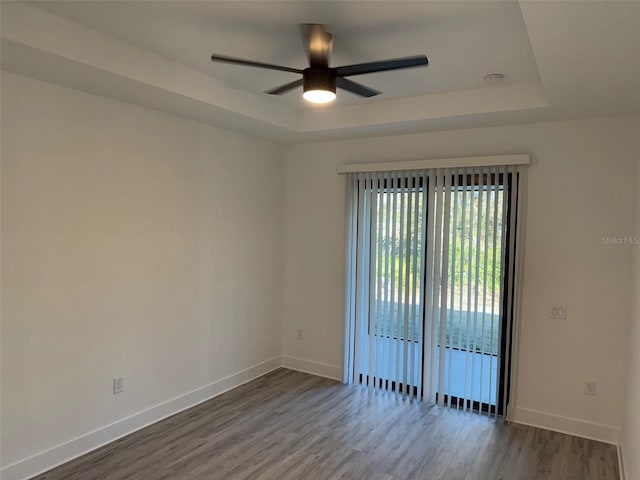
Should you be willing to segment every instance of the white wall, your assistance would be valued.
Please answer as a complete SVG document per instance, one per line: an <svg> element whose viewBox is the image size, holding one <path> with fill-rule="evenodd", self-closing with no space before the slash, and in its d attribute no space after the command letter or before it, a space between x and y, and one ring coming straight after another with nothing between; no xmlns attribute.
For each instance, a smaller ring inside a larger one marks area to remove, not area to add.
<svg viewBox="0 0 640 480"><path fill-rule="evenodd" d="M2 465L6 467L36 454L29 466L49 465L77 453L89 431L100 429L91 439L107 441L131 426L127 416L152 408L135 419L149 420L277 365L282 351L284 364L341 378L343 338L345 178L336 175L336 164L526 152L532 154L526 246L524 300L517 412L520 420L610 440L622 423L626 327L631 310L631 257L638 266L638 249L632 246L606 246L601 238L628 235L633 211L636 164L639 160L635 119L628 117L478 129L281 147L264 141L11 74L2 73ZM569 320L561 322L548 319L552 303L568 304ZM627 451L637 451L639 428L626 428ZM586 378L598 380L598 396L584 397L582 383ZM629 371L631 397L640 398L637 368ZM112 377L125 377L125 393L112 396ZM637 401L630 403L625 423L638 426ZM638 314L636 318L634 365L639 364ZM37 453L62 444L55 455ZM11 478L28 471L10 467ZM304 340L296 339L296 329L303 328ZM630 472L640 471L627 457Z"/></svg>
<svg viewBox="0 0 640 480"><path fill-rule="evenodd" d="M529 205L527 221L522 329L516 418L520 421L616 442L622 418L623 372L627 321L630 310L631 246L603 246L602 237L622 236L628 231L634 203L634 176L637 153L635 118L616 118L488 128L292 146L286 150L285 183L285 274L283 316L283 361L340 378L343 358L344 244L345 180L335 172L340 163L385 161L530 152L534 158L529 177ZM565 322L549 319L553 304L568 304L569 317ZM583 381L597 379L597 397L583 395ZM296 329L303 328L303 341L296 338Z"/></svg>
<svg viewBox="0 0 640 480"><path fill-rule="evenodd" d="M139 421L147 421L279 364L281 351L283 147L253 138L16 75L2 73L2 465L6 466L174 398L167 406L145 413ZM7 479L59 460L98 440L107 441L113 433L121 434L137 421L129 419L126 424L60 448L52 455L6 473ZM112 377L124 376L125 393L112 395Z"/></svg>
<svg viewBox="0 0 640 480"><path fill-rule="evenodd" d="M632 312L628 334L629 342L627 366L627 379L626 406L624 416L622 442L624 463L627 476L627 480L633 480L640 479L640 456L636 453L640 452L640 308L640 245L635 245L633 256L633 263L635 271L632 294ZM640 115L638 121L638 149L636 195L635 226L634 234L636 239L640 239Z"/></svg>

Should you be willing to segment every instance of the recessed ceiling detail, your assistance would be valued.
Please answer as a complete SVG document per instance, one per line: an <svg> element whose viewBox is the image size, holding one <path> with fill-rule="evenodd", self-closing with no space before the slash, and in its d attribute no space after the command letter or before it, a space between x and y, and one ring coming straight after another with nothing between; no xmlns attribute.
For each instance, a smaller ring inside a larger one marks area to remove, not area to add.
<svg viewBox="0 0 640 480"><path fill-rule="evenodd" d="M294 2L90 1L51 1L37 2L2 2L2 69L162 111L287 142L409 132L636 112L640 109L640 28L640 2L446 2ZM347 65L428 52L431 67L360 75L357 82L382 93L363 102L355 95L339 95L329 108L312 108L299 94L276 97L262 93L275 85L293 82L289 72L264 70L255 75L236 65L211 63L211 50L304 70L309 63L300 44L297 24L311 22L331 25L334 44L332 65ZM505 74L504 82L490 86L483 78L488 72Z"/></svg>

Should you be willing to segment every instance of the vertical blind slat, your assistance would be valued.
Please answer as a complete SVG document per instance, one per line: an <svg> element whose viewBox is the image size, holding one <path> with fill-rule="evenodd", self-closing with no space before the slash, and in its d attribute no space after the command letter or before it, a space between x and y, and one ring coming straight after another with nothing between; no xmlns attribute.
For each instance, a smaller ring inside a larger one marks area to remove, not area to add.
<svg viewBox="0 0 640 480"><path fill-rule="evenodd" d="M400 340L398 355L398 362L399 368L396 380L401 392L404 393L402 389L404 386L403 379L406 368L405 360L406 344L403 331L404 306L403 302L404 282L403 266L404 260L404 236L405 210L404 187L404 176L401 171L399 176L397 185L398 205L397 246L398 260L396 274L396 305L397 311L394 319L395 325L394 335Z"/></svg>
<svg viewBox="0 0 640 480"><path fill-rule="evenodd" d="M410 345L412 341L409 335L409 316L410 308L409 301L410 295L409 286L411 259L410 255L411 251L411 233L412 205L409 186L409 180L407 177L404 187L405 192L403 196L406 196L406 221L405 230L404 249L406 260L401 263L405 266L402 273L405 278L403 295L404 305L403 319L405 344L405 356L403 378L403 382L405 386L405 393L409 394L411 390L410 379L409 375L410 365L413 359L409 356L410 350Z"/></svg>
<svg viewBox="0 0 640 480"><path fill-rule="evenodd" d="M384 281L385 285L385 294L384 298L385 304L385 317L387 320L385 324L386 329L385 332L387 341L385 350L386 362L383 358L383 365L387 365L388 379L388 388L392 387L393 378L391 374L393 365L393 359L392 354L393 346L392 325L390 320L391 316L391 305L390 301L391 297L390 287L391 267L391 261L388 252L388 244L387 239L391 237L391 199L392 177L386 178L386 184L384 196L385 202L385 232L384 236L385 240L384 248L385 254L385 277Z"/></svg>
<svg viewBox="0 0 640 480"><path fill-rule="evenodd" d="M419 314L417 320L419 323L418 333L419 345L419 353L421 353L426 346L425 341L425 331L424 324L425 308L424 293L426 290L426 283L424 265L427 249L427 239L428 197L427 193L428 183L428 174L424 171L420 177L420 185L421 190L420 197L422 204L422 211L420 215L421 224L420 235L420 251L424 252L419 275L420 285L420 292L423 297L420 302L419 307ZM418 369L418 393L421 399L425 397L424 390L424 377L425 373L424 364L424 354L421 359L419 356L416 362Z"/></svg>
<svg viewBox="0 0 640 480"><path fill-rule="evenodd" d="M473 328L472 335L473 341L471 349L472 366L471 375L471 402L475 401L475 388L477 377L476 365L479 361L477 352L478 330L478 317L479 297L480 261L482 230L482 220L483 182L482 178L483 171L480 171L478 182L477 204L475 246L475 269L474 290ZM481 405L481 397L478 395L478 400ZM480 337L481 343L484 339Z"/></svg>
<svg viewBox="0 0 640 480"><path fill-rule="evenodd" d="M370 225L368 231L370 232L368 253L369 265L368 273L369 285L372 285L375 273L375 265L372 265L371 259L373 255L371 247L374 243L374 237L376 229L377 211L377 202L375 201L374 182L375 174L369 174L367 181L367 187L370 209ZM375 346L376 336L370 334L372 330L372 322L376 314L376 308L374 295L370 291L369 298L368 333L369 331L369 353L370 358L369 369L369 374L370 386L374 386L377 362L375 360Z"/></svg>
<svg viewBox="0 0 640 480"><path fill-rule="evenodd" d="M366 214L366 210L364 204L365 195L364 174L358 175L358 236L356 248L357 254L357 284L356 307L359 316L364 312L363 294L363 253L367 253L364 247L364 230ZM365 352L361 349L364 339L362 329L362 322L358 321L356 325L355 344L355 362L358 368L358 373L362 372L365 365L363 357Z"/></svg>
<svg viewBox="0 0 640 480"><path fill-rule="evenodd" d="M487 397L487 402L484 402L483 389L484 372L485 366L485 357L490 353L486 348L486 328L487 288L488 257L489 237L489 219L490 212L489 208L490 204L491 184L491 173L488 168L485 173L486 177L486 193L484 207L484 216L485 220L484 233L483 265L482 298L481 335L481 348L479 386L480 410L482 411L484 403L487 405L487 411L489 414L489 406L491 403L490 397Z"/></svg>
<svg viewBox="0 0 640 480"><path fill-rule="evenodd" d="M527 178L528 173L526 169L517 169L513 174L517 179L517 194L515 197L517 202L516 223L515 229L516 233L516 254L514 258L514 272L515 293L513 296L514 303L512 325L512 342L515 342L512 348L512 370L517 363L519 351L518 347L520 326L518 321L521 314L523 290L517 286L522 284L523 271L522 267L524 259L524 227L520 226L524 223L526 212L526 206L527 196L526 191L528 183ZM509 401L511 403L517 404L517 377L509 376L509 389L512 396ZM505 413L504 417L507 421L511 420L511 410L508 403L505 406Z"/></svg>
<svg viewBox="0 0 640 480"><path fill-rule="evenodd" d="M515 263L510 260L508 268L507 303L507 311L505 317L506 324L505 345L505 349L507 353L505 357L505 371L509 370L510 357L509 353L511 348L511 330L513 310ZM509 259L515 259L515 244L516 232L511 227L509 237ZM518 192L518 183L515 173L511 175L511 182L512 186L510 190L510 195L517 200ZM508 225L515 226L517 201L510 204L509 213L510 217ZM507 381L503 393L503 397L502 404L505 410L505 418L506 416L506 409L508 405L508 398L509 390Z"/></svg>
<svg viewBox="0 0 640 480"><path fill-rule="evenodd" d="M498 171L494 169L493 179L494 189L492 197L493 203L493 230L492 243L494 246L492 257L492 277L491 300L491 322L490 326L493 333L495 326L496 281L496 261L498 260L497 253L498 212L499 200ZM492 398L492 394L498 395L498 380L497 375L493 376L493 366L494 360L492 356L491 360L489 388L489 398ZM490 339L490 351L493 352L494 344L493 334ZM497 415L497 407L494 415ZM497 358L495 362L497 365ZM498 348L497 344L495 347Z"/></svg>
<svg viewBox="0 0 640 480"><path fill-rule="evenodd" d="M449 251L450 202L451 191L449 181L450 175L445 171L441 177L442 181L441 189L443 198L443 206L442 251L441 282L441 289L439 303L439 326L440 330L439 341L439 383L438 392L442 392L438 395L438 405L444 405L444 393L447 391L445 385L447 369L446 354L447 350L446 345L446 332L448 285Z"/></svg>
<svg viewBox="0 0 640 480"><path fill-rule="evenodd" d="M417 179L414 177L410 195L413 203L413 221L412 228L415 233L415 237L412 243L411 260L411 269L412 273L411 280L413 288L411 290L410 328L412 333L409 344L410 352L409 378L412 386L418 384L417 379L417 373L416 356L417 352L416 345L417 340L416 336L417 328L417 322L416 320L418 295L417 280L417 265L418 245L421 241L418 227L419 211L419 194L418 190Z"/></svg>
<svg viewBox="0 0 640 480"><path fill-rule="evenodd" d="M434 337L432 317L432 295L429 295L429 290L433 284L434 243L433 238L434 222L433 215L427 215L427 223L426 246L425 254L426 260L426 274L425 291L426 295L425 302L425 337L424 342L425 346L429 346L433 345ZM434 363L433 348L423 354L424 362L423 372L424 396L429 403L433 403L435 399L433 379ZM433 173L430 172L427 178L427 209L432 210L434 203L434 187L435 179Z"/></svg>
<svg viewBox="0 0 640 480"><path fill-rule="evenodd" d="M499 200L500 204L501 232L502 239L506 237L507 227L507 199L509 195L509 186L507 174L504 168L499 168L499 172L503 179L503 185L502 194ZM498 294L499 303L498 330L502 333L505 312L503 298L505 291L505 287L501 280L498 284L499 296ZM504 277L507 246L503 244L501 250L500 261L500 271ZM503 351L502 342L498 342L497 372L501 372L502 366L502 361L501 359ZM499 373L496 376L496 396L499 396ZM495 410L495 419L499 414L498 409Z"/></svg>
<svg viewBox="0 0 640 480"><path fill-rule="evenodd" d="M354 280L354 263L356 257L353 250L354 242L347 240L345 251L346 268L345 271L345 284L347 292L345 300L345 317L347 320L345 323L345 343L344 347L345 355L345 367L343 371L343 383L350 384L353 382L353 363L354 353L352 348L354 344L353 337L353 330L355 326L355 312L353 295L348 294L355 289ZM354 177L350 176L347 180L347 195L346 228L347 238L351 240L354 236L354 229L353 222L358 217L354 211L356 207L354 199L354 195L356 191L354 188Z"/></svg>
<svg viewBox="0 0 640 480"><path fill-rule="evenodd" d="M376 327L378 332L378 339L382 337L384 329L384 323L379 320L383 315L384 305L382 302L383 292L383 259L382 248L384 235L385 221L385 211L383 199L384 178L379 173L376 177L376 183L375 187L376 197L378 207L377 212L378 219L377 224L377 236L374 244L376 249L376 303L378 311L378 315L375 320ZM384 357L384 346L382 343L377 354Z"/></svg>
<svg viewBox="0 0 640 480"><path fill-rule="evenodd" d="M397 214L398 200L397 196L398 180L398 173L392 173L392 189L391 194L392 198L391 239L391 260L390 258L391 272L390 299L390 314L388 320L391 326L393 333L393 322L395 322L397 314L395 289L396 285L395 276L396 278L396 267L395 263L396 251L396 244L394 240L397 232ZM397 389L397 382L400 372L400 365L398 361L400 349L400 337L397 335L390 337L390 342L394 338L396 339L394 357L394 363L392 367L395 367L394 382L395 380Z"/></svg>
<svg viewBox="0 0 640 480"><path fill-rule="evenodd" d="M454 342L454 328L453 330L455 299L456 277L457 254L458 236L457 232L458 210L458 199L459 195L458 188L458 174L457 170L453 170L451 176L452 180L453 208L453 222L451 227L452 247L451 263L450 268L451 273L450 278L451 291L454 292L450 295L449 308L449 320L448 324L449 334L449 340L453 346ZM454 352L453 348L449 348L447 383L448 401L448 406L451 407L452 403L452 398L451 387L453 383L453 370L452 365Z"/></svg>
<svg viewBox="0 0 640 480"><path fill-rule="evenodd" d="M458 396L458 408L465 407L464 403L467 379L467 363L466 352L462 354L463 337L462 330L463 314L462 316L463 309L465 278L466 271L465 268L465 239L467 235L466 227L467 219L467 170L462 170L462 210L461 215L462 219L460 241L461 246L460 261L460 268L459 323L459 329L460 362L461 366L464 370L463 379L463 385ZM465 337L465 344L468 341ZM468 333L465 329L465 335Z"/></svg>
<svg viewBox="0 0 640 480"><path fill-rule="evenodd" d="M439 296L441 276L442 244L442 187L441 170L436 170L434 177L434 202L435 216L433 238L434 249L433 272L433 278L430 293L432 297L431 310L430 314L433 332L433 341L436 348L432 348L432 366L433 388L437 391L440 370L439 365L439 353L438 344L440 337L440 327L439 323L440 313ZM433 402L437 399L434 397Z"/></svg>
<svg viewBox="0 0 640 480"><path fill-rule="evenodd" d="M377 381L381 388L385 388L384 379L387 377L385 364L381 361L384 357L386 339L385 334L385 324L382 318L384 317L380 314L376 320L377 338L377 351L378 377ZM382 201L382 197L381 193L384 186L384 174L378 174L376 180L376 192L379 201L378 220L378 230L381 234L383 230L385 209ZM380 263L378 263L377 283L381 285L382 279L382 271ZM383 308L378 296L378 300L380 311L382 314ZM380 249L380 245L381 237L377 238L377 248ZM379 259L383 258L379 253Z"/></svg>

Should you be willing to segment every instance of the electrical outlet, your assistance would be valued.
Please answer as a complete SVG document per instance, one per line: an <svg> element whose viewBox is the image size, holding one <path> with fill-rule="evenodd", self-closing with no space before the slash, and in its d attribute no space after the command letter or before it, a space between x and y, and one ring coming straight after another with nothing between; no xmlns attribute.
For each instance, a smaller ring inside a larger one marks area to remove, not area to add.
<svg viewBox="0 0 640 480"><path fill-rule="evenodd" d="M118 394L123 392L123 377L117 377L113 379L113 394Z"/></svg>
<svg viewBox="0 0 640 480"><path fill-rule="evenodd" d="M555 319L566 320L567 318L568 313L567 306L565 305L554 305L552 308L550 318Z"/></svg>
<svg viewBox="0 0 640 480"><path fill-rule="evenodd" d="M297 328L297 339L299 340L303 340L303 331L300 327L298 330Z"/></svg>
<svg viewBox="0 0 640 480"><path fill-rule="evenodd" d="M584 386L584 394L588 396L596 396L596 387L597 385L595 381L585 381Z"/></svg>

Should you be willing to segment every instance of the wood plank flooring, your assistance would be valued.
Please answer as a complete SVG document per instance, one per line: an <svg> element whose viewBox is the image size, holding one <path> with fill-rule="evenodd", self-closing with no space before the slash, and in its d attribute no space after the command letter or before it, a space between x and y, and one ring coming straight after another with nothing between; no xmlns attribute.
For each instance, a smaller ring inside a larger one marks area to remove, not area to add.
<svg viewBox="0 0 640 480"><path fill-rule="evenodd" d="M115 480L312 479L406 480L411 479L525 480L542 479L606 480L619 478L616 450L614 446L520 425L507 425L476 414L428 406L394 394L373 391L360 386L344 386L335 381L284 369L279 369L236 389L144 429L39 476L36 480Z"/></svg>

